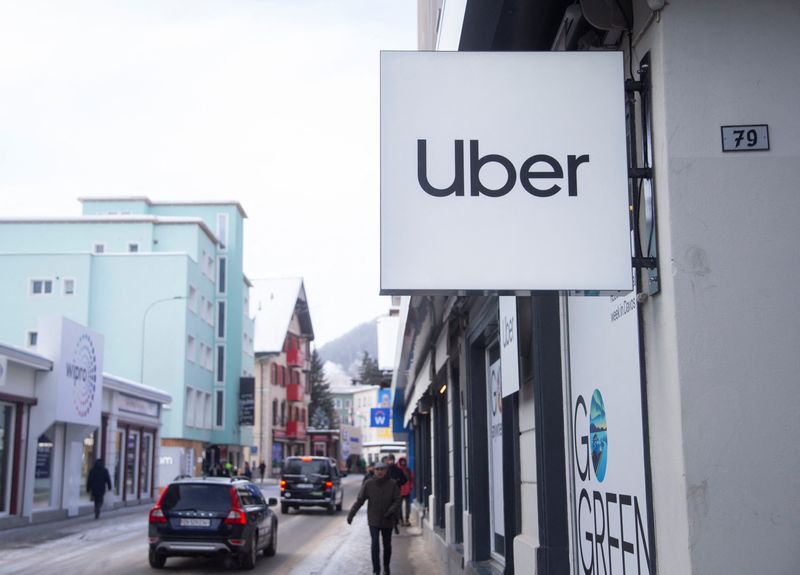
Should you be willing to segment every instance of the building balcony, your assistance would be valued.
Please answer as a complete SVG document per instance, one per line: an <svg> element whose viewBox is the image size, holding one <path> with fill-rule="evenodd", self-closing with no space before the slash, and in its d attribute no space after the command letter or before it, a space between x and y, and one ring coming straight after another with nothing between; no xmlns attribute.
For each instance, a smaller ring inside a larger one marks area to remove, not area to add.
<svg viewBox="0 0 800 575"><path fill-rule="evenodd" d="M287 363L288 367L294 367L305 368L306 360L303 350L299 349L289 349L286 353Z"/></svg>
<svg viewBox="0 0 800 575"><path fill-rule="evenodd" d="M300 421L287 421L286 424L286 439L305 439L306 435L306 431L304 423Z"/></svg>
<svg viewBox="0 0 800 575"><path fill-rule="evenodd" d="M286 388L286 397L287 401L302 402L304 401L305 397L303 385L299 384L289 384Z"/></svg>

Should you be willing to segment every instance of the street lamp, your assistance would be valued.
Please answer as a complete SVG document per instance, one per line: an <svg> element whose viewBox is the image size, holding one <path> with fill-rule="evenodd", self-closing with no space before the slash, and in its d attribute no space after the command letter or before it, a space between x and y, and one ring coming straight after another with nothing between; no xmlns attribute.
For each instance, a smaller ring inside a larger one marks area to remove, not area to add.
<svg viewBox="0 0 800 575"><path fill-rule="evenodd" d="M183 300L187 299L187 296L174 296L157 300L150 303L143 314L142 327L141 348L140 371L140 383L144 384L144 375L145 343L145 331L147 315L154 306L160 303L176 300Z"/></svg>

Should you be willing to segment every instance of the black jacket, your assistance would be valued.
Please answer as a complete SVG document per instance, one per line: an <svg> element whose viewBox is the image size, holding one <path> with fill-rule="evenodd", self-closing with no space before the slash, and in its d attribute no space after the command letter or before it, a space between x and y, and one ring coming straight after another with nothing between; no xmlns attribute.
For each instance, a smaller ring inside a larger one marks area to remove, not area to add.
<svg viewBox="0 0 800 575"><path fill-rule="evenodd" d="M109 473L100 460L98 460L90 471L87 480L87 492L90 492L94 496L103 496L106 490L106 486L110 490L112 486Z"/></svg>
<svg viewBox="0 0 800 575"><path fill-rule="evenodd" d="M392 479L396 481L399 488L406 483L407 479L406 475L400 467L395 464L391 464L388 468L387 476Z"/></svg>
<svg viewBox="0 0 800 575"><path fill-rule="evenodd" d="M369 527L388 528L394 527L394 517L401 504L401 500L399 488L394 480L385 477L380 479L372 478L363 484L355 502L348 515L348 520L351 521L360 507L367 501L369 502L367 514Z"/></svg>

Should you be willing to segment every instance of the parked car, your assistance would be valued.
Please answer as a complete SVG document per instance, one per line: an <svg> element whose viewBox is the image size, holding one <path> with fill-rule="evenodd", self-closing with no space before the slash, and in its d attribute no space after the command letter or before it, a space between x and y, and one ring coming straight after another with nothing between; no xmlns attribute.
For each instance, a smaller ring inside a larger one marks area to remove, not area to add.
<svg viewBox="0 0 800 575"><path fill-rule="evenodd" d="M326 457L292 456L285 459L283 464L280 483L281 499L281 512L285 514L292 508L297 509L301 507L312 506L324 507L331 513L342 510L343 500L343 492L341 484L341 476L337 468L336 462Z"/></svg>
<svg viewBox="0 0 800 575"><path fill-rule="evenodd" d="M156 504L149 512L149 562L152 568L164 568L167 558L175 556L230 556L238 560L240 568L253 570L259 551L270 557L276 553L278 533L278 518L270 508L277 504L277 499L271 497L267 503L256 485L245 479L220 477L181 479L171 482L162 492Z"/></svg>

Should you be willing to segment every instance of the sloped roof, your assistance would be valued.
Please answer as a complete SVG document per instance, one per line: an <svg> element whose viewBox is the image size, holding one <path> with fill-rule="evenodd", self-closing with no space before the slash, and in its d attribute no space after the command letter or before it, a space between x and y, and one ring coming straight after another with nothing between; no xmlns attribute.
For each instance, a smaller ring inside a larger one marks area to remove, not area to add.
<svg viewBox="0 0 800 575"><path fill-rule="evenodd" d="M297 309L302 335L313 340L313 331L302 278L273 278L271 279L253 279L250 294L250 315L255 318L254 350L256 354L280 353L290 326L293 314Z"/></svg>

